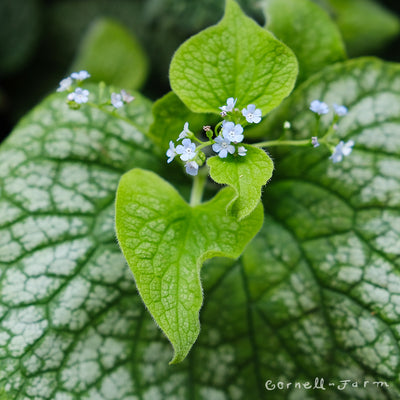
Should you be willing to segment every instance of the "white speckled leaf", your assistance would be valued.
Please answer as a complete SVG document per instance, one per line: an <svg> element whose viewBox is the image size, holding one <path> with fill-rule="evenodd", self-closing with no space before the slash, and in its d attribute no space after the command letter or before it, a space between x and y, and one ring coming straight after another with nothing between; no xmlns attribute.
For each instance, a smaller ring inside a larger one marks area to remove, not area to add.
<svg viewBox="0 0 400 400"><path fill-rule="evenodd" d="M264 228L248 249L243 260L254 322L253 330L271 338L267 345L260 335L255 348L265 347L261 376L290 381L301 378L312 380L315 375L336 382L347 379L360 382L387 381L389 388L374 388L372 384L366 389L329 390L326 398L351 399L397 399L400 395L399 369L400 365L399 343L400 339L400 150L400 66L371 59L359 59L329 68L299 88L282 107L270 116L270 130L288 120L292 123L293 138L307 138L314 120L308 107L311 100L318 98L330 104L334 102L348 106L350 112L340 120L337 132L343 140L352 139L356 142L354 152L338 164L332 164L323 148L283 151L273 154L276 161L276 174L264 193L267 215ZM279 348L280 357L271 354L272 348Z"/></svg>
<svg viewBox="0 0 400 400"><path fill-rule="evenodd" d="M275 154L276 174L264 194L267 216L263 229L249 247L241 261L216 260L204 267L202 279L205 297L201 315L201 334L186 361L176 366L167 366L172 354L168 341L162 336L137 295L131 275L116 245L113 229L114 192L121 174L136 165L144 167L157 164L156 159L140 149L146 142L139 130L97 111L60 113L62 95L53 96L26 118L0 150L0 259L0 386L6 386L9 399L66 400L252 400L335 399L395 400L400 396L398 343L400 334L399 224L400 192L399 158L400 70L398 66L368 59L348 62L325 71L294 94L293 101L281 109L270 122L271 129L287 118L291 120L296 137L307 137L312 117L307 109L310 100L317 97L349 105L350 112L339 124L339 135L356 139L355 151L340 164L332 165L320 149ZM277 390L266 393L265 380L301 381L313 379L324 376L325 382L352 379L362 382L387 381L390 388L347 388L341 392L332 388L325 391ZM70 194L67 202L54 195L61 188ZM146 107L141 107L141 130L146 128Z"/></svg>

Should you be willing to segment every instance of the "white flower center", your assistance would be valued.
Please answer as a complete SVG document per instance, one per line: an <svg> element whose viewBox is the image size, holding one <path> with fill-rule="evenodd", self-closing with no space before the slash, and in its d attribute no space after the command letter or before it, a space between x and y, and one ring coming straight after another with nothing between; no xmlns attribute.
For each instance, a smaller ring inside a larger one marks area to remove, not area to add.
<svg viewBox="0 0 400 400"><path fill-rule="evenodd" d="M234 130L232 130L228 133L228 137L229 136L231 140L233 140L235 136L235 134Z"/></svg>

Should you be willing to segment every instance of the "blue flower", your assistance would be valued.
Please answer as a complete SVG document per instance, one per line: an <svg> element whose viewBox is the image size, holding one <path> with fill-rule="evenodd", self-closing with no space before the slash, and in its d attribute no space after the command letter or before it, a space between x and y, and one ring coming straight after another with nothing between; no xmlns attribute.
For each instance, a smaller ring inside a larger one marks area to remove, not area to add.
<svg viewBox="0 0 400 400"><path fill-rule="evenodd" d="M231 97L227 99L227 104L221 107L219 107L224 113L233 111L233 109L237 101L237 99L235 99L232 97Z"/></svg>
<svg viewBox="0 0 400 400"><path fill-rule="evenodd" d="M352 147L353 147L355 143L353 140L349 140L346 144L342 141L341 140L337 146L336 146L334 151L330 158L330 160L331 158L333 163L341 162L344 156L348 156L352 151Z"/></svg>
<svg viewBox="0 0 400 400"><path fill-rule="evenodd" d="M194 161L190 161L185 164L186 171L189 175L196 176L198 173L199 165Z"/></svg>
<svg viewBox="0 0 400 400"><path fill-rule="evenodd" d="M82 81L90 77L91 76L86 70L82 70L78 72L75 72L71 73L70 77L78 81Z"/></svg>
<svg viewBox="0 0 400 400"><path fill-rule="evenodd" d="M340 117L345 116L348 112L348 110L346 106L340 105L335 104L333 105L335 113Z"/></svg>
<svg viewBox="0 0 400 400"><path fill-rule="evenodd" d="M226 158L229 151L230 154L234 154L235 150L234 146L230 144L230 140L224 137L219 136L215 138L215 142L212 146L213 151L217 153L218 153L219 157L222 158Z"/></svg>
<svg viewBox="0 0 400 400"><path fill-rule="evenodd" d="M120 92L122 97L123 102L128 103L132 102L135 98L135 97L130 95L129 93L122 89Z"/></svg>
<svg viewBox="0 0 400 400"><path fill-rule="evenodd" d="M180 159L183 161L188 161L192 159L196 156L196 148L195 144L190 141L192 140L185 138L187 139L183 139L182 144L183 145L178 145L176 148L176 153L180 155Z"/></svg>
<svg viewBox="0 0 400 400"><path fill-rule="evenodd" d="M71 84L72 86L73 81L71 77L66 77L68 78L62 79L59 83L59 88L57 88L56 92L61 92L66 91L71 89Z"/></svg>
<svg viewBox="0 0 400 400"><path fill-rule="evenodd" d="M170 146L166 153L167 157L169 157L167 161L167 163L169 163L173 161L173 160L177 154L176 149L172 140L171 142L170 140L169 145Z"/></svg>
<svg viewBox="0 0 400 400"><path fill-rule="evenodd" d="M188 133L190 132L189 129L189 123L187 122L185 122L183 131L180 134L178 138L178 140L181 140L188 137Z"/></svg>
<svg viewBox="0 0 400 400"><path fill-rule="evenodd" d="M238 150L238 155L241 156L245 156L247 152L247 149L243 146L239 146L237 150Z"/></svg>
<svg viewBox="0 0 400 400"><path fill-rule="evenodd" d="M85 89L80 88L76 88L74 92L70 93L67 97L68 100L76 102L78 104L82 104L88 102L89 91Z"/></svg>
<svg viewBox="0 0 400 400"><path fill-rule="evenodd" d="M321 145L320 144L318 141L318 137L312 137L311 139L311 143L313 146L315 148Z"/></svg>
<svg viewBox="0 0 400 400"><path fill-rule="evenodd" d="M111 95L111 101L112 105L116 108L120 108L123 107L124 103L123 104L122 96L121 94L113 93Z"/></svg>
<svg viewBox="0 0 400 400"><path fill-rule="evenodd" d="M329 112L329 108L327 104L318 100L315 100L311 102L310 106L310 110L315 113L319 115L327 114Z"/></svg>
<svg viewBox="0 0 400 400"><path fill-rule="evenodd" d="M259 123L261 120L262 113L260 109L256 109L256 106L253 104L249 104L246 109L245 107L242 111L242 115L247 119L245 120L249 123Z"/></svg>
<svg viewBox="0 0 400 400"><path fill-rule="evenodd" d="M243 131L243 127L239 124L236 125L232 122L224 122L222 126L222 136L230 142L238 143L242 141L244 137L242 133Z"/></svg>

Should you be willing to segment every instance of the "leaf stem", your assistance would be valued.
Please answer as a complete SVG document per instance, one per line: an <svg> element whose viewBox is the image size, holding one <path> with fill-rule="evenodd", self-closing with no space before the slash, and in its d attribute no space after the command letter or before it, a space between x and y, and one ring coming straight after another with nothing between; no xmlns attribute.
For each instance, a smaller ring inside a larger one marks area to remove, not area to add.
<svg viewBox="0 0 400 400"><path fill-rule="evenodd" d="M311 143L310 139L300 140L282 140L278 139L278 140L267 141L254 144L252 145L259 148L265 147L280 146L307 146L311 145Z"/></svg>
<svg viewBox="0 0 400 400"><path fill-rule="evenodd" d="M198 205L201 204L203 194L206 181L208 174L207 168L201 168L199 171L198 175L194 176L192 187L190 199L190 205L193 207Z"/></svg>

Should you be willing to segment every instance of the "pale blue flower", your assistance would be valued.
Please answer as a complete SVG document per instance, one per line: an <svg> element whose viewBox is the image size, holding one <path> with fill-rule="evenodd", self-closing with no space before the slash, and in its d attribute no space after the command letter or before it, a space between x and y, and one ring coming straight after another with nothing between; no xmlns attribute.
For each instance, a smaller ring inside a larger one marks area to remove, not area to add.
<svg viewBox="0 0 400 400"><path fill-rule="evenodd" d="M68 78L63 79L59 82L59 86L56 91L59 92L67 91L71 89L71 84L72 86L73 81L71 77L66 77Z"/></svg>
<svg viewBox="0 0 400 400"><path fill-rule="evenodd" d="M311 102L310 106L310 110L315 113L319 115L327 114L329 112L329 108L327 104L318 100L315 100Z"/></svg>
<svg viewBox="0 0 400 400"><path fill-rule="evenodd" d="M339 105L335 104L333 105L335 113L340 117L345 116L348 112L348 108L343 105Z"/></svg>
<svg viewBox="0 0 400 400"><path fill-rule="evenodd" d="M167 163L171 163L177 154L175 146L172 140L171 142L170 140L169 145L170 146L166 153L167 157L169 157L167 161Z"/></svg>
<svg viewBox="0 0 400 400"><path fill-rule="evenodd" d="M185 164L186 171L189 175L196 176L198 173L199 165L194 161L190 161Z"/></svg>
<svg viewBox="0 0 400 400"><path fill-rule="evenodd" d="M330 159L332 159L332 162L335 163L342 161L342 160L344 156L348 156L352 151L352 147L353 147L355 143L353 140L349 140L346 144L342 141L338 142L340 143L335 147L334 153L331 155Z"/></svg>
<svg viewBox="0 0 400 400"><path fill-rule="evenodd" d="M240 124L236 124L236 125L232 122L224 122L222 126L222 136L230 142L238 143L242 141L244 137L242 133L243 132L243 128Z"/></svg>
<svg viewBox="0 0 400 400"><path fill-rule="evenodd" d="M91 75L86 70L82 70L78 72L75 72L71 73L70 77L78 81L82 81L90 77Z"/></svg>
<svg viewBox="0 0 400 400"><path fill-rule="evenodd" d="M123 107L124 103L123 104L122 96L121 94L113 93L111 95L111 102L114 107L118 109L119 108Z"/></svg>
<svg viewBox="0 0 400 400"><path fill-rule="evenodd" d="M245 156L247 152L247 149L243 146L239 146L237 150L238 150L238 155L241 156Z"/></svg>
<svg viewBox="0 0 400 400"><path fill-rule="evenodd" d="M227 104L221 107L219 107L222 111L226 113L229 112L233 111L235 105L237 101L237 99L235 99L232 97L231 97L227 99Z"/></svg>
<svg viewBox="0 0 400 400"><path fill-rule="evenodd" d="M260 109L256 109L256 106L253 104L249 104L246 108L242 109L242 115L247 119L245 120L249 123L259 123L261 120L262 113Z"/></svg>
<svg viewBox="0 0 400 400"><path fill-rule="evenodd" d="M181 140L188 137L188 133L190 132L189 129L189 123L187 122L185 122L183 130L179 135L178 140Z"/></svg>
<svg viewBox="0 0 400 400"><path fill-rule="evenodd" d="M76 102L78 104L82 104L88 102L89 92L88 90L84 89L77 87L74 92L70 93L67 97L68 100Z"/></svg>
<svg viewBox="0 0 400 400"><path fill-rule="evenodd" d="M135 98L135 97L130 95L129 93L122 89L120 92L122 97L123 102L128 103L132 102Z"/></svg>
<svg viewBox="0 0 400 400"><path fill-rule="evenodd" d="M318 141L318 137L312 137L311 140L311 142L314 148L318 147L319 145L320 147L320 143Z"/></svg>
<svg viewBox="0 0 400 400"><path fill-rule="evenodd" d="M182 144L183 145L178 145L176 148L176 153L179 154L182 161L188 161L192 159L196 156L196 148L195 144L190 141L192 140L185 138L187 139L183 139Z"/></svg>
<svg viewBox="0 0 400 400"><path fill-rule="evenodd" d="M233 154L234 154L235 150L234 146L230 144L230 140L224 137L220 136L219 136L215 138L215 142L212 146L213 151L217 153L220 158L226 158L228 153Z"/></svg>

